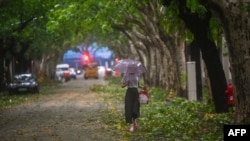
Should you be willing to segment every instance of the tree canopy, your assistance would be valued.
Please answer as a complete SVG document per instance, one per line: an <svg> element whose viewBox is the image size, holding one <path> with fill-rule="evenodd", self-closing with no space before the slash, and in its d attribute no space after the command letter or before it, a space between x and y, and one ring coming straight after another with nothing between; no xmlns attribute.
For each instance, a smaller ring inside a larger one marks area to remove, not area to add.
<svg viewBox="0 0 250 141"><path fill-rule="evenodd" d="M241 98L242 103L250 103L243 100L250 96L247 93L249 88L246 85L250 83L245 77L249 78L248 74L250 65L241 57L248 56L248 39L243 37L248 37L247 32L242 32L242 27L248 31L249 25L243 21L248 21L247 13L249 10L249 4L243 2L228 2L227 0L228 5L223 5L224 1L208 0L204 1L196 0L176 0L172 1L164 0L108 0L104 1L90 0L67 0L63 1L55 0L17 0L15 1L3 0L0 3L0 47L0 79L4 78L11 68L24 70L30 67L30 60L37 60L37 73L41 70L51 73L55 65L61 58L63 53L70 48L75 48L77 44L82 43L90 44L94 41L104 45L110 46L114 52L122 58L132 57L141 60L147 68L148 74L144 76L145 82L153 86L158 86L164 89L172 89L179 95L185 96L185 84L181 83L182 75L185 74L185 56L184 52L186 43L190 44L195 53L202 51L202 56L207 68L217 112L222 112L226 111L224 91L226 84L224 73L222 69L217 49L220 42L221 32L225 33L229 48L230 55L237 59L232 59L232 68L242 68L240 69L232 69L232 73L236 74L234 78L237 87L243 89L237 89L237 92L241 93ZM241 108L246 109L238 114L249 113L249 109L241 104ZM240 21L241 25L233 21ZM247 43L242 45L242 40ZM226 16L228 12L231 16ZM238 33L236 38L234 33ZM237 55L243 56L237 58Z"/></svg>

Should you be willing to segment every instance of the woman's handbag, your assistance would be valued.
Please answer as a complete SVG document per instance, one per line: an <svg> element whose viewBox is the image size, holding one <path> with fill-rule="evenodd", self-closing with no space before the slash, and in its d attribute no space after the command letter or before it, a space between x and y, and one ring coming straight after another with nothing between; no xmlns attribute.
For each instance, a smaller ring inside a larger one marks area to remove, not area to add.
<svg viewBox="0 0 250 141"><path fill-rule="evenodd" d="M139 102L142 104L148 104L149 100L149 95L147 90L142 90L144 91L140 91L139 94Z"/></svg>

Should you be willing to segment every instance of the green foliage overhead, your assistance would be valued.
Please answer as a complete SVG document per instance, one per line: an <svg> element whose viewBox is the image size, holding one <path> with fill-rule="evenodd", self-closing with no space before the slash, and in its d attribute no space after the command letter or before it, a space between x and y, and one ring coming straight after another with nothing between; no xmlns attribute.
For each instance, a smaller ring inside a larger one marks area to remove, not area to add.
<svg viewBox="0 0 250 141"><path fill-rule="evenodd" d="M191 13L200 13L198 14L202 15L207 12L206 8L198 2L200 1L198 0L188 0L186 1L187 5L187 9L188 7L191 11Z"/></svg>
<svg viewBox="0 0 250 141"><path fill-rule="evenodd" d="M103 1L95 0L67 0L63 1L59 0L19 0L13 1L7 1L1 2L0 14L0 38L4 40L7 38L14 38L16 42L20 43L29 44L29 48L25 54L28 58L38 57L44 54L56 52L62 52L68 48L74 47L78 44L86 41L86 39L96 37L94 38L103 44L114 47L114 50L121 47L127 40L124 35L112 28L112 24L121 25L126 25L127 31L138 25L132 24L127 22L127 18L132 16L134 18L139 21L142 20L139 9L150 2L155 2L160 4L160 0L155 1L147 0L107 0ZM172 34L179 30L184 28L182 23L178 17L178 11L175 3L173 2L170 6L157 9L159 14L159 27L167 34ZM198 0L187 0L187 7L191 9L192 12L202 14L206 12L206 9L200 4ZM187 34L183 34L186 40L192 40L192 36L188 31Z"/></svg>

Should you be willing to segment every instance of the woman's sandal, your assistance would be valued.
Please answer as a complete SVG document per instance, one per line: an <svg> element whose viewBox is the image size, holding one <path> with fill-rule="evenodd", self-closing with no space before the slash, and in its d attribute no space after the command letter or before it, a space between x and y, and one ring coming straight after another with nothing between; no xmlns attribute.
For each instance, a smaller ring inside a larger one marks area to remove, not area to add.
<svg viewBox="0 0 250 141"><path fill-rule="evenodd" d="M132 124L130 127L129 131L132 132L134 132L135 128L136 127Z"/></svg>

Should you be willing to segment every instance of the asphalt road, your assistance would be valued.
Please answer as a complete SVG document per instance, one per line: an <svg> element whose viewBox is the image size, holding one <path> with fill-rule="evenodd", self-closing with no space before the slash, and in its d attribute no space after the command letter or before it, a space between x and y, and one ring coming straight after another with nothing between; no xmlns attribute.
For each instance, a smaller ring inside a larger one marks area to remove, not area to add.
<svg viewBox="0 0 250 141"><path fill-rule="evenodd" d="M20 105L3 109L0 110L0 141L113 141L111 140L118 141L117 137L111 134L101 119L103 112L108 109L106 105L98 95L89 90L90 86L97 84L106 85L107 83L102 78L97 80L93 79L84 80L82 76L78 76L77 80L72 80L66 83L60 84L63 86L58 89L52 90L51 94L40 97L34 101L30 101Z"/></svg>

